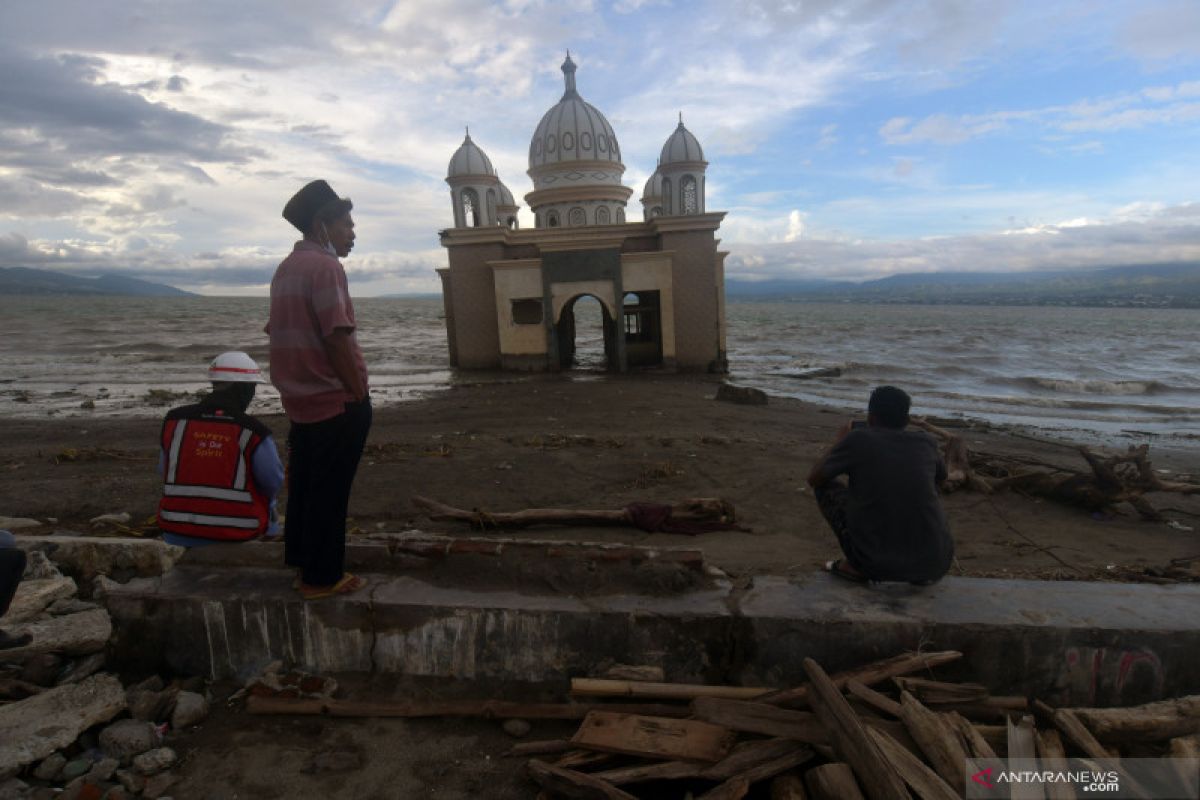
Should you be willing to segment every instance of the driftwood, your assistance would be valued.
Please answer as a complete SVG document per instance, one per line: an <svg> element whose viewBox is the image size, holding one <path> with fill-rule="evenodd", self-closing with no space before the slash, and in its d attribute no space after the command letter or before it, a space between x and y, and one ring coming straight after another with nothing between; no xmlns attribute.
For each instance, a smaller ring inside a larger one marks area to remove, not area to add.
<svg viewBox="0 0 1200 800"><path fill-rule="evenodd" d="M600 510L543 508L529 509L513 512L493 512L459 509L422 496L413 496L411 503L435 521L461 521L481 530L494 529L522 528L538 525L589 526L635 526L629 507L613 510ZM736 527L736 514L732 504L719 498L689 498L670 505L670 522L688 525L720 525L731 529Z"/></svg>
<svg viewBox="0 0 1200 800"><path fill-rule="evenodd" d="M1121 708L1078 708L1072 709L1075 714L1092 732L1098 740L1104 743L1120 743L1150 741L1160 741L1200 733L1200 694L1146 704L1141 706Z"/></svg>
<svg viewBox="0 0 1200 800"><path fill-rule="evenodd" d="M747 700L757 698L770 692L767 688L664 683L586 678L572 678L571 683L571 694L577 696L608 697L643 697L680 700L685 699L689 700L700 697L714 697Z"/></svg>
<svg viewBox="0 0 1200 800"><path fill-rule="evenodd" d="M886 757L905 782L921 800L957 800L960 796L946 781L917 757L884 732L872 729L871 735Z"/></svg>
<svg viewBox="0 0 1200 800"><path fill-rule="evenodd" d="M1037 733L1033 717L1028 715L1023 717L1017 725L1010 720L1007 724L1008 758L1032 761L1037 758L1036 739ZM1045 792L1042 784L1018 784L1014 783L1011 788L1012 800L1045 800Z"/></svg>
<svg viewBox="0 0 1200 800"><path fill-rule="evenodd" d="M804 788L802 779L798 775L788 774L776 777L772 782L770 789L770 800L807 800L807 795Z"/></svg>
<svg viewBox="0 0 1200 800"><path fill-rule="evenodd" d="M737 731L760 734L813 744L828 743L829 737L817 716L810 712L786 710L768 704L706 697L693 700L692 707L693 717Z"/></svg>
<svg viewBox="0 0 1200 800"><path fill-rule="evenodd" d="M809 793L815 800L865 800L856 779L853 771L846 763L836 762L811 769L805 775Z"/></svg>
<svg viewBox="0 0 1200 800"><path fill-rule="evenodd" d="M1038 758L1045 769L1053 771L1065 771L1069 769L1069 764L1061 738L1056 730L1035 731ZM1046 800L1076 800L1076 793L1071 785L1064 783L1049 783L1045 785Z"/></svg>
<svg viewBox="0 0 1200 800"><path fill-rule="evenodd" d="M958 735L942 715L927 708L907 691L901 693L901 718L909 732L925 754L939 776L961 795L965 790L963 766L967 755Z"/></svg>
<svg viewBox="0 0 1200 800"><path fill-rule="evenodd" d="M830 676L833 683L839 689L844 688L848 681L855 680L865 686L872 686L892 678L928 669L957 660L962 657L962 653L957 651L926 652L928 653L909 652ZM808 701L810 685L805 684L798 687L768 693L756 698L756 701L780 705L802 705Z"/></svg>
<svg viewBox="0 0 1200 800"><path fill-rule="evenodd" d="M635 797L603 781L586 774L554 766L533 758L528 765L529 775L541 786L556 795L579 800L638 800Z"/></svg>
<svg viewBox="0 0 1200 800"><path fill-rule="evenodd" d="M386 717L413 718L443 716L448 717L476 717L488 719L550 719L581 720L594 710L598 710L665 717L684 717L689 713L686 707L656 704L523 703L493 700L466 700L386 702L360 701L326 698L322 699L288 698L250 695L246 701L247 713L262 715L299 715L345 717Z"/></svg>
<svg viewBox="0 0 1200 800"><path fill-rule="evenodd" d="M900 690L909 692L917 699L927 704L966 703L980 701L988 697L988 689L981 684L969 683L951 683L911 677L897 677L892 680Z"/></svg>
<svg viewBox="0 0 1200 800"><path fill-rule="evenodd" d="M963 437L940 428L920 418L910 418L910 424L934 435L942 446L942 453L948 475L942 484L943 491L950 492L962 487L985 494L990 494L993 490L991 484L985 479L977 475L972 465L969 451Z"/></svg>
<svg viewBox="0 0 1200 800"><path fill-rule="evenodd" d="M666 718L595 710L589 713L571 741L580 748L652 758L704 761L714 763L725 757L735 742L736 735L724 727L701 721Z"/></svg>

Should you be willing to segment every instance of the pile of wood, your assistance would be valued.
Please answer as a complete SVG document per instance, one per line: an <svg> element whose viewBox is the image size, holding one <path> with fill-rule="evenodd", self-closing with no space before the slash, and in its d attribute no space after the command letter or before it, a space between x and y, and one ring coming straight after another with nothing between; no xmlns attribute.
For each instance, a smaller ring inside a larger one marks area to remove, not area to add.
<svg viewBox="0 0 1200 800"><path fill-rule="evenodd" d="M803 661L808 683L789 691L622 681L574 680L572 694L675 701L670 716L591 708L571 739L523 743L513 748L513 755L531 756L528 773L542 788L540 797L615 800L650 798L729 800L746 797L836 800L911 798L947 800L964 796L966 759L1039 758L1046 764L1075 756L1091 758L1166 755L1200 757L1200 696L1123 709L1055 709L1035 699L993 696L980 684L942 682L911 675L960 658L960 652L910 653L830 676L812 658Z"/></svg>

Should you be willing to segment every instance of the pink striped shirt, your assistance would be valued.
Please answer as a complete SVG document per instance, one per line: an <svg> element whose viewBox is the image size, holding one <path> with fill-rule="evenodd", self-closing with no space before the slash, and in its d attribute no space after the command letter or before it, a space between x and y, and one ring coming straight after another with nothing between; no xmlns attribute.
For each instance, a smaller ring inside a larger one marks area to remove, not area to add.
<svg viewBox="0 0 1200 800"><path fill-rule="evenodd" d="M363 387L367 387L367 369L355 335L356 322L344 270L340 262L315 243L301 240L279 266L272 280L270 313L267 329L270 339L270 375L272 383L279 390L284 408L290 420L299 423L319 422L343 413L345 403L354 399L333 370L325 346L325 339L338 329L349 329L355 363L362 377Z"/></svg>

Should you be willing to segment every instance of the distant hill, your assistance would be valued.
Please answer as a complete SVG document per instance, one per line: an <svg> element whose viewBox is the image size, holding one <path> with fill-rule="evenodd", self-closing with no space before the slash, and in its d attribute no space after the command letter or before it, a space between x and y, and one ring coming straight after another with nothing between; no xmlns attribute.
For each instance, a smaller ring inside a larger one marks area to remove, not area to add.
<svg viewBox="0 0 1200 800"><path fill-rule="evenodd" d="M171 286L119 275L105 275L95 278L85 278L58 272L17 267L0 268L0 294L35 295L92 295L159 296L188 296L193 294Z"/></svg>
<svg viewBox="0 0 1200 800"><path fill-rule="evenodd" d="M1168 264L1128 265L1092 270L998 273L943 272L939 273L908 273L856 284L841 281L797 280L775 280L758 283L733 279L726 281L727 296L738 299L813 302L1092 306L1200 308L1200 261Z"/></svg>

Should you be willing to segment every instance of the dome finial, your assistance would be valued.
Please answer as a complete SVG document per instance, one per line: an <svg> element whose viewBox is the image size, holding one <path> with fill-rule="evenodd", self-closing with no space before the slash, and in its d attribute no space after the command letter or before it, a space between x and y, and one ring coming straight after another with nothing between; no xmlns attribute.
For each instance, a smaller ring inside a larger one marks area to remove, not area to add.
<svg viewBox="0 0 1200 800"><path fill-rule="evenodd" d="M471 138L470 137L469 130L469 125L465 125L465 134L467 139Z"/></svg>
<svg viewBox="0 0 1200 800"><path fill-rule="evenodd" d="M576 64L571 59L568 49L566 58L561 67L564 74L565 84L565 92L564 96L569 96L577 93L575 79Z"/></svg>

